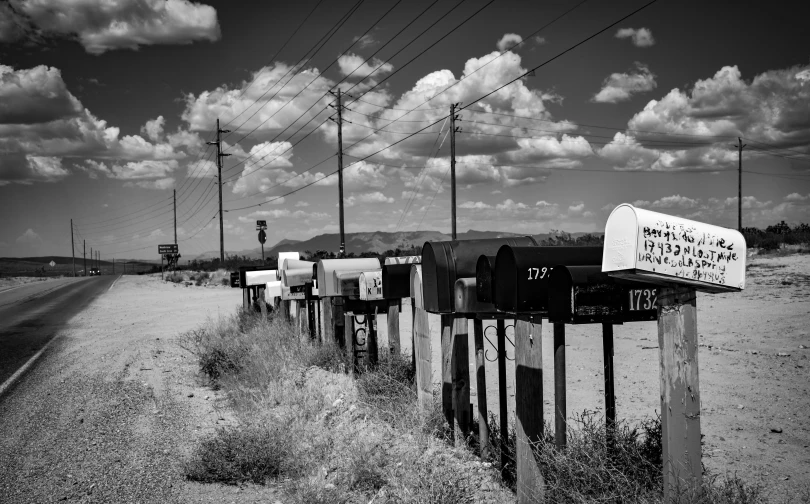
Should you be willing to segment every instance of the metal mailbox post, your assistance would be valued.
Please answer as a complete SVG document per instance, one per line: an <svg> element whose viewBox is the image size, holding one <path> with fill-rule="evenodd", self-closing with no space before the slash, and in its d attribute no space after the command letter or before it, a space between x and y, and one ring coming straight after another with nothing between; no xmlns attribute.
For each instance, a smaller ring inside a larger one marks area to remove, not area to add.
<svg viewBox="0 0 810 504"><path fill-rule="evenodd" d="M646 282L659 286L657 294L662 428L664 500L668 502L688 494L677 489L699 489L702 483L700 416L700 396L697 351L696 290L712 293L741 291L745 286L746 243L742 235L736 231L633 207L623 203L612 211L605 226L605 245L601 270L612 276Z"/></svg>
<svg viewBox="0 0 810 504"><path fill-rule="evenodd" d="M453 428L456 445L462 444L469 430L469 422L471 414L469 393L468 332L466 316L455 312L455 283L460 278L475 278L477 259L482 255L494 255L502 245L527 246L538 245L532 237L512 237L480 240L425 242L422 249L422 273L424 306L427 312L441 314L442 374L442 401L444 413L449 425Z"/></svg>

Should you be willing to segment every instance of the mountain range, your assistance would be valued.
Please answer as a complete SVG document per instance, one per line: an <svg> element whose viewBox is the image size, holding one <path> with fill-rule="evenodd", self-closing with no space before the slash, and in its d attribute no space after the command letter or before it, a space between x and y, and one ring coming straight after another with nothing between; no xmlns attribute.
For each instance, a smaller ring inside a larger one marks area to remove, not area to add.
<svg viewBox="0 0 810 504"><path fill-rule="evenodd" d="M451 239L450 234L437 231L428 230L424 231L346 233L346 252L358 254L365 252L375 252L380 253L398 248L405 249L415 246L421 246L427 241L445 241ZM264 253L266 257L275 257L279 252L294 251L300 252L324 250L337 252L340 244L339 233L319 235L309 239L300 241L283 239L270 247L265 247ZM523 236L518 233L470 230L463 233L458 233L457 238L462 240L511 237L512 236ZM245 256L249 258L261 258L261 246L253 249L226 253L230 255ZM219 256L219 250L214 250L199 255L191 259L211 259ZM531 235L539 242L553 235L547 233ZM575 238L588 233L571 233L571 237ZM591 233L599 235L602 233Z"/></svg>

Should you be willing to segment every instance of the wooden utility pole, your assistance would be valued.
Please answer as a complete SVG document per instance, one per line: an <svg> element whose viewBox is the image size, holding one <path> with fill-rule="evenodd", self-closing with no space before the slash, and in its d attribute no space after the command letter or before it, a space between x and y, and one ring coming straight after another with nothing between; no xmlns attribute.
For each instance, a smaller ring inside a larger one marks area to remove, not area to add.
<svg viewBox="0 0 810 504"><path fill-rule="evenodd" d="M71 242L72 254L73 274L74 279L76 275L75 270L75 251L74 238L73 227L72 218L70 222L71 228Z"/></svg>
<svg viewBox="0 0 810 504"><path fill-rule="evenodd" d="M174 189L173 192L173 199L174 221L174 244L177 245L177 228L176 207L176 189Z"/></svg>
<svg viewBox="0 0 810 504"><path fill-rule="evenodd" d="M450 161L451 181L451 236L453 240L457 240L456 213L456 185L455 166L456 162L455 155L455 133L460 130L455 127L455 122L458 118L455 112L460 103L453 103L450 107L450 124L451 146L451 157Z"/></svg>
<svg viewBox="0 0 810 504"><path fill-rule="evenodd" d="M86 260L86 240L83 239L83 255L84 271L84 275L82 276L86 276L87 274L87 270L86 265L87 267Z"/></svg>
<svg viewBox="0 0 810 504"><path fill-rule="evenodd" d="M95 255L92 246L91 249L91 268L95 267L94 266L95 259Z"/></svg>
<svg viewBox="0 0 810 504"><path fill-rule="evenodd" d="M209 145L215 145L217 150L216 156L218 175L219 203L220 237L220 266L224 265L224 226L222 202L222 158L231 155L222 153L221 142L221 133L230 133L230 130L224 130L220 129L220 123L218 118L217 121L217 126L216 141L212 142L205 142ZM175 226L175 236L176 234L176 224ZM176 216L175 218L175 225L176 223ZM175 237L175 244L176 242L176 235Z"/></svg>
<svg viewBox="0 0 810 504"><path fill-rule="evenodd" d="M742 232L742 151L746 144L743 144L741 139L742 138L738 137L738 144L733 146L738 148L738 231Z"/></svg>
<svg viewBox="0 0 810 504"><path fill-rule="evenodd" d="M338 178L339 200L339 221L340 245L338 257L343 257L345 253L345 236L344 213L343 180L343 159L342 136L342 91L338 88L337 93L330 91L336 98L337 101L335 106L332 107L337 109L337 120L333 117L330 119L336 122L338 135Z"/></svg>

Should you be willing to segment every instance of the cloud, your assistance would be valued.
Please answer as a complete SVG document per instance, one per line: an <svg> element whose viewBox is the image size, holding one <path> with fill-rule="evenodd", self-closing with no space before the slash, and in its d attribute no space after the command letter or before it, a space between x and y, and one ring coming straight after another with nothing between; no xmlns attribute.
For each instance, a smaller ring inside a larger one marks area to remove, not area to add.
<svg viewBox="0 0 810 504"><path fill-rule="evenodd" d="M344 201L344 206L349 207L355 206L355 205L360 203L369 204L389 204L395 201L393 197L386 197L382 192L377 191L369 193L364 193L357 195L351 195Z"/></svg>
<svg viewBox="0 0 810 504"><path fill-rule="evenodd" d="M36 182L55 182L62 179L71 173L63 167L61 158L56 157L40 156L21 154L0 154L0 186L13 182L27 185Z"/></svg>
<svg viewBox="0 0 810 504"><path fill-rule="evenodd" d="M34 124L47 123L52 121L77 115L83 108L80 102L68 90L63 80L59 69L42 65L29 69L14 70L11 66L0 65L0 124Z"/></svg>
<svg viewBox="0 0 810 504"><path fill-rule="evenodd" d="M148 137L148 138L154 142L158 142L162 139L164 130L165 120L162 115L155 118L157 119L147 121L145 125L141 129L141 133Z"/></svg>
<svg viewBox="0 0 810 504"><path fill-rule="evenodd" d="M620 39L631 38L634 45L638 47L649 47L654 45L655 41L650 30L646 28L635 29L631 28L622 28L617 31L615 37Z"/></svg>
<svg viewBox="0 0 810 504"><path fill-rule="evenodd" d="M296 201L295 207L307 207L311 205L308 202L304 201L298 201L297 203Z"/></svg>
<svg viewBox="0 0 810 504"><path fill-rule="evenodd" d="M467 209L490 209L494 207L486 203L480 201L476 202L468 201L460 204L458 208Z"/></svg>
<svg viewBox="0 0 810 504"><path fill-rule="evenodd" d="M15 240L17 243L24 244L31 244L36 243L42 241L40 236L30 228L29 228L20 236Z"/></svg>
<svg viewBox="0 0 810 504"><path fill-rule="evenodd" d="M109 50L122 49L137 50L140 46L162 44L186 44L201 40L216 41L221 37L216 11L213 7L186 0L119 0L111 2L99 2L91 0L74 0L70 2L59 0L12 0L0 12L7 19L0 23L0 40L12 41L20 39L27 35L73 38L77 39L89 54L101 54Z"/></svg>
<svg viewBox="0 0 810 504"><path fill-rule="evenodd" d="M614 103L629 100L632 94L651 91L657 86L655 79L655 75L651 73L648 67L641 63L635 62L635 70L623 73L614 73L604 80L602 88L591 100L600 103Z"/></svg>
<svg viewBox="0 0 810 504"><path fill-rule="evenodd" d="M169 174L175 170L178 166L177 160L148 160L129 162L122 164L113 163L108 166L106 163L93 160L86 160L85 165L88 169L102 173L111 178L122 180L138 180L156 178L164 178L162 184L166 184L165 180ZM153 181L153 185L157 183L157 181Z"/></svg>
<svg viewBox="0 0 810 504"><path fill-rule="evenodd" d="M792 193L784 197L785 201L797 202L801 202L810 200L810 193L804 196L798 193Z"/></svg>
<svg viewBox="0 0 810 504"><path fill-rule="evenodd" d="M366 34L361 37L355 36L354 41L358 43L356 44L359 49L363 49L378 44L378 41L374 39L374 37L370 34Z"/></svg>
<svg viewBox="0 0 810 504"><path fill-rule="evenodd" d="M347 53L338 57L338 64L340 73L345 76L351 75L352 78L364 79L373 74L379 76L381 76L392 71L394 65L375 58L367 62L363 57L351 53Z"/></svg>
<svg viewBox="0 0 810 504"><path fill-rule="evenodd" d="M287 208L276 209L256 211L244 216L239 216L238 221L245 223L254 223L257 218L274 219L276 220L281 219L301 221L308 223L312 220L328 219L331 215L320 212L306 212L302 210L298 210L292 211Z"/></svg>
<svg viewBox="0 0 810 504"><path fill-rule="evenodd" d="M653 208L664 209L672 208L685 209L691 209L696 208L699 204L698 200L679 195L674 195L662 198L655 201L649 205ZM642 207L647 205L638 205ZM641 203L649 203L647 202L638 202Z"/></svg>
<svg viewBox="0 0 810 504"><path fill-rule="evenodd" d="M497 42L496 46L498 50L502 52L508 49L512 49L517 45L522 43L523 39L520 35L513 33L507 33Z"/></svg>
<svg viewBox="0 0 810 504"><path fill-rule="evenodd" d="M239 116L229 127L245 133L254 131L253 136L267 135L294 126L299 126L315 118L325 119L332 110L320 112L332 101L331 96L325 97L335 82L321 76L317 68L292 67L282 62L276 62L253 73L253 78L232 89L225 85L204 91L197 95L190 93L185 96L185 108L181 116L191 131L208 131L214 128L218 118L230 120ZM310 109L314 102L318 103Z"/></svg>
<svg viewBox="0 0 810 504"><path fill-rule="evenodd" d="M138 187L148 189L163 190L172 189L175 184L175 179L170 177L154 180L143 181L133 182L128 182L124 184L124 187Z"/></svg>

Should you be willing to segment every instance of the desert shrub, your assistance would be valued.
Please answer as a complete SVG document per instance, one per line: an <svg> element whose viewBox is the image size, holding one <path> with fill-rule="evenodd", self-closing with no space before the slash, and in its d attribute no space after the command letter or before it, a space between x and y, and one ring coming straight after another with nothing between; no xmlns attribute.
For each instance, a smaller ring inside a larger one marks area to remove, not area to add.
<svg viewBox="0 0 810 504"><path fill-rule="evenodd" d="M758 245L761 250L766 251L774 251L779 249L785 238L773 235L768 235L760 240Z"/></svg>
<svg viewBox="0 0 810 504"><path fill-rule="evenodd" d="M165 281L170 282L177 283L181 283L185 280L182 274L176 271L166 274Z"/></svg>
<svg viewBox="0 0 810 504"><path fill-rule="evenodd" d="M293 473L297 468L294 447L295 441L286 429L280 425L270 426L248 425L235 428L222 428L217 430L215 435L203 441L195 450L190 460L186 464L184 470L187 479L200 482L234 484L249 482L257 484L264 484L270 479Z"/></svg>
<svg viewBox="0 0 810 504"><path fill-rule="evenodd" d="M226 277L224 278L222 278L221 281L220 281L223 286L230 286L230 279Z"/></svg>
<svg viewBox="0 0 810 504"><path fill-rule="evenodd" d="M345 373L349 366L350 362L346 351L338 347L337 343L331 342L325 342L321 345L317 345L304 355L303 364L308 367L315 366L333 372Z"/></svg>
<svg viewBox="0 0 810 504"><path fill-rule="evenodd" d="M359 397L362 402L367 405L383 420L391 424L403 427L407 425L412 426L421 422L419 415L415 407L417 397L411 360L401 355L387 355L383 354L376 366L361 368L357 383Z"/></svg>

